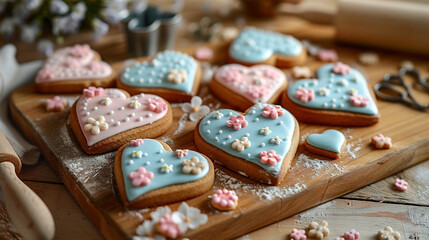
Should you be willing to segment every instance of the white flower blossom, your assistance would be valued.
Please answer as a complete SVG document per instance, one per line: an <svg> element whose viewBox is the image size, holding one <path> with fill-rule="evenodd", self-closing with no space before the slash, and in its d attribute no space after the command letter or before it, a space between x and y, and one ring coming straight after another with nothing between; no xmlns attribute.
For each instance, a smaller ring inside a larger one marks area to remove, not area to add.
<svg viewBox="0 0 429 240"><path fill-rule="evenodd" d="M160 170L162 173L169 173L173 171L173 166L172 164L168 164L164 163Z"/></svg>
<svg viewBox="0 0 429 240"><path fill-rule="evenodd" d="M185 202L181 202L183 203L179 206L178 210L181 214L180 216L188 229L195 229L204 224L208 222L208 217L206 214L202 214L200 210L200 209L192 207L191 207Z"/></svg>
<svg viewBox="0 0 429 240"><path fill-rule="evenodd" d="M182 110L187 113L190 113L189 119L192 121L197 121L201 118L200 117L206 116L210 111L210 109L208 106L202 105L202 99L198 96L194 96L191 100L191 102L189 103L184 103L182 106Z"/></svg>

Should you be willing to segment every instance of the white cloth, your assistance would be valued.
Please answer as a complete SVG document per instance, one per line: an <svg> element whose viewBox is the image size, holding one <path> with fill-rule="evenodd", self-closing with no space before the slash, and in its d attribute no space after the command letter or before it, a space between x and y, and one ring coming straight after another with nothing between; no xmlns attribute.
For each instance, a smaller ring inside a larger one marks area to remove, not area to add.
<svg viewBox="0 0 429 240"><path fill-rule="evenodd" d="M8 110L9 97L12 91L18 87L28 84L34 81L34 77L43 64L43 61L34 61L22 64L18 64L15 57L16 51L16 46L9 44L4 46L0 50L0 129L8 139L10 143L23 163L29 165L37 163L40 156L40 150L35 146L29 143L12 124L12 119L9 117Z"/></svg>

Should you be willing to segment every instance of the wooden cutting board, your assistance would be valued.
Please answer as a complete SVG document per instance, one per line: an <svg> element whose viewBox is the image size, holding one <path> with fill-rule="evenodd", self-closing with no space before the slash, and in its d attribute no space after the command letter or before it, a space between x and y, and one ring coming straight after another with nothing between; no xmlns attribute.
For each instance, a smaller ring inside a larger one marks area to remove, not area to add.
<svg viewBox="0 0 429 240"><path fill-rule="evenodd" d="M362 128L334 128L343 132L347 140L346 150L340 159L333 161L325 161L305 151L302 144L307 134L322 132L330 127L300 123L301 140L298 150L283 184L277 187L262 185L217 166L214 189L225 188L234 189L240 198L238 208L231 212L223 213L216 211L210 206L209 199L211 192L187 201L189 205L200 208L202 212L209 215L209 223L187 233L186 237L193 239L205 239L209 238L226 239L236 237L347 193L393 174L429 158L429 113L414 110L397 103L378 101L382 121L373 126ZM82 151L75 139L68 125L69 108L60 113L49 113L44 110L43 99L52 97L53 95L34 93L31 85L15 90L11 97L10 104L12 117L25 136L39 146L50 165L61 178L72 195L104 236L108 239L129 239L134 235L137 225L147 218L152 209L144 209L137 211L123 209L113 178L113 163L115 152L97 155L89 155ZM404 59L404 55L395 55L387 53L379 53L382 60L378 65L363 67L356 64L356 57L362 50L341 46L334 46L340 53L341 60L363 71L371 85L381 80L385 73L396 73L399 62ZM192 138L196 122L182 121L187 118L180 108L180 104L172 104L174 115L174 124L165 136L159 137L173 148L183 148L196 149ZM393 148L389 150L375 150L370 143L370 138L380 132L393 139ZM199 92L205 104L210 106L212 110L227 107L212 96L205 82ZM213 62L219 64L225 63L228 42L210 45L216 54ZM310 57L307 64L314 72L322 63ZM76 99L78 95L60 95L67 99L70 107ZM424 101L429 102L429 96L422 91L417 90L416 94ZM411 58L418 68L422 68L424 61ZM114 64L115 69L122 69L122 63ZM195 48L183 50L188 53L193 53ZM170 206L173 210L178 208L178 203ZM427 67L422 73L428 76Z"/></svg>

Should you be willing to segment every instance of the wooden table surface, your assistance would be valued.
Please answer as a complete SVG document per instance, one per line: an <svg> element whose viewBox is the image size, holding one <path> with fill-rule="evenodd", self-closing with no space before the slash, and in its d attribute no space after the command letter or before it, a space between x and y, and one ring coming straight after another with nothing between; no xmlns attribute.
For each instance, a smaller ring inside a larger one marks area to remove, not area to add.
<svg viewBox="0 0 429 240"><path fill-rule="evenodd" d="M429 239L429 160L395 175L329 202L243 236L242 239L286 239L292 228L305 228L311 220L328 220L331 232L329 239L342 235L346 230L353 228L361 233L361 239L374 239L380 225L390 225L406 239ZM27 184L44 200L52 212L56 223L56 239L103 239L97 230L78 206L59 179L52 171L42 158L36 166L25 166L19 177ZM239 11L231 17L222 18L223 23L234 26L238 17L242 23L245 18L245 25L252 25L274 30L279 26L301 39L306 38L323 45L332 42L335 31L331 26L317 26L296 18L282 15L269 19L254 19L244 15ZM126 53L124 39L119 29L110 29L110 33L98 42L91 44L93 48L100 52L104 60L111 62L123 60L129 57ZM4 204L0 202L0 239L20 239L9 219L5 210ZM187 1L183 13L186 23L192 22L202 18L201 1ZM18 43L18 61L23 62L40 58L31 45ZM182 28L176 43L177 48L189 46L195 44L195 40L186 35L186 29ZM409 191L402 193L392 190L392 185L396 177L405 179L409 184ZM90 39L90 33L84 33L77 37L70 37L66 40L66 44L78 43L85 39ZM427 61L422 57L403 54L404 59ZM362 51L368 51L362 47Z"/></svg>

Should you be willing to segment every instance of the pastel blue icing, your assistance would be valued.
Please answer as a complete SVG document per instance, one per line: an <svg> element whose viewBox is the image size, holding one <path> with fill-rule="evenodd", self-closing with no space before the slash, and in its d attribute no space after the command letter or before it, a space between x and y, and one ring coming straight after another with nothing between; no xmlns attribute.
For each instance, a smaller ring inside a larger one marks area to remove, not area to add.
<svg viewBox="0 0 429 240"><path fill-rule="evenodd" d="M255 28L245 28L229 47L229 54L233 59L245 62L250 62L252 63L264 61L268 59L275 53L288 56L299 56L303 50L302 45L297 39L289 35L273 32Z"/></svg>
<svg viewBox="0 0 429 240"><path fill-rule="evenodd" d="M166 51L157 54L152 61L146 62L138 63L125 69L120 78L121 82L126 85L131 87L146 88L159 88L170 89L190 93L192 90L197 69L197 62L191 57L182 53L171 51ZM169 71L174 69L179 71L182 70L186 70L187 77L186 81L178 84L168 81L167 78Z"/></svg>
<svg viewBox="0 0 429 240"><path fill-rule="evenodd" d="M208 143L215 146L225 152L234 156L238 157L255 164L261 167L274 175L278 175L281 169L283 159L290 149L295 126L295 122L294 118L286 109L282 108L284 111L284 115L275 119L262 117L262 111L267 104L258 103L251 108L245 118L249 124L245 127L237 131L233 128L225 125L231 114L236 116L241 115L233 110L225 109L217 110L224 115L220 120L213 117L216 111L209 114L202 120L199 126L199 132L203 139ZM259 153L262 151L269 151L274 149L276 154L280 155L281 159L276 165L272 166L261 163ZM243 137L248 137L251 143L250 147L245 149L241 152L233 149L232 144L235 139L240 139ZM272 132L268 135L260 134L260 130L268 126ZM270 140L278 135L282 141L279 145L270 142ZM234 169L245 172L245 169ZM227 138L229 134L232 138ZM220 140L216 141L216 136ZM265 143L263 148L261 143ZM246 136L247 132L250 136ZM221 144L225 141L225 145ZM221 135L218 131L221 130Z"/></svg>
<svg viewBox="0 0 429 240"><path fill-rule="evenodd" d="M345 141L345 138L343 134L337 130L329 129L320 134L312 134L308 136L306 140L308 144L318 148L327 150L331 152L341 153L340 152L342 147Z"/></svg>
<svg viewBox="0 0 429 240"><path fill-rule="evenodd" d="M207 161L203 156L196 152L189 150L188 155L180 159L172 152L165 150L161 144L158 141L150 139L143 139L144 143L141 145L136 147L132 146L127 146L122 153L121 165L124 178L125 190L128 200L131 201L144 194L150 191L171 185L185 183L195 181L204 177L209 172L209 165ZM149 185L137 187L132 186L129 175L132 171L136 171L139 167L143 167L148 171L154 172L154 176ZM205 167L200 174L195 175L193 174L186 174L182 173L182 161L185 159L190 159L195 156L201 161L205 162ZM173 171L169 173L161 173L160 170L164 163L173 165ZM140 158L132 158L131 156L133 151L141 151L148 154ZM130 160L134 161L134 164L129 164ZM164 162L160 162L159 159L164 159ZM144 164L149 161L149 165Z"/></svg>
<svg viewBox="0 0 429 240"><path fill-rule="evenodd" d="M323 109L337 111L344 111L369 115L374 115L378 114L378 110L374 101L369 91L366 80L360 72L352 68L348 74L344 75L335 74L332 71L334 64L326 64L319 68L317 72L318 80L310 79L300 80L296 82L288 88L288 97L295 103L305 107L317 109ZM355 89L357 94L361 95L369 99L369 104L364 107L354 106L348 101L351 95L348 91L352 88ZM306 89L313 89L315 92L313 100L306 103L304 103L294 96L299 87L302 87ZM329 90L329 96L321 96L318 91L322 88L325 88ZM346 81L347 86L343 86L339 84L340 79Z"/></svg>

